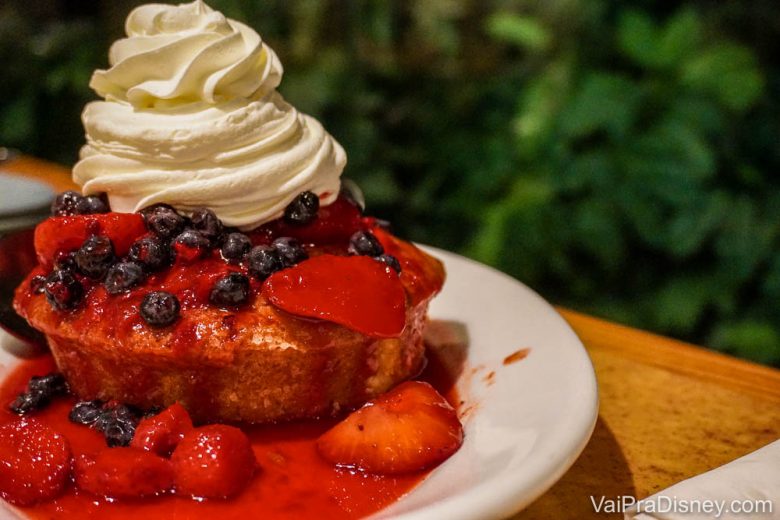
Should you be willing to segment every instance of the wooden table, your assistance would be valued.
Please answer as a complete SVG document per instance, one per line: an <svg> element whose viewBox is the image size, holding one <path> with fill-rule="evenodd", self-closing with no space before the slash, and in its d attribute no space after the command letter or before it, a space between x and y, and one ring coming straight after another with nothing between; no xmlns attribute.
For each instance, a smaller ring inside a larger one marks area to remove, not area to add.
<svg viewBox="0 0 780 520"><path fill-rule="evenodd" d="M643 498L679 481L716 467L780 438L780 371L743 361L687 344L563 309L558 309L586 346L595 367L601 399L599 418L592 438L577 462L555 486L515 518L522 519L610 518L594 512L589 496L612 498L627 495ZM3 169L48 182L60 190L73 188L67 169L27 157L3 164Z"/></svg>

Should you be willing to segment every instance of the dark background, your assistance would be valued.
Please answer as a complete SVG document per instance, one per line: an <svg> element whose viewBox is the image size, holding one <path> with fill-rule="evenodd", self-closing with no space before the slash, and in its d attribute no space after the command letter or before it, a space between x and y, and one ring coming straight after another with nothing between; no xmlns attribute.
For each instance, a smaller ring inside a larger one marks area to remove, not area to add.
<svg viewBox="0 0 780 520"><path fill-rule="evenodd" d="M738 1L480 0L353 0L331 1L212 0L209 5L252 25L279 54L286 71L280 90L295 106L320 118L349 152L347 173L364 187L372 213L392 220L399 234L471 256L514 275L555 303L712 347L764 363L780 365L780 105L780 11L775 0ZM0 9L0 144L66 164L74 164L84 136L79 117L84 104L96 96L86 87L92 70L106 65L109 43L121 36L124 18L137 1L4 0Z"/></svg>

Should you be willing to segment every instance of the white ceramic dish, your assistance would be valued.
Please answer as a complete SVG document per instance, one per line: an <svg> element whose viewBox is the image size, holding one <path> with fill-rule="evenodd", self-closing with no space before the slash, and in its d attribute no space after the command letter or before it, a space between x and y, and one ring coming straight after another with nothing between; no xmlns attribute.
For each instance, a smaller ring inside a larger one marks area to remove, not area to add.
<svg viewBox="0 0 780 520"><path fill-rule="evenodd" d="M374 517L410 520L483 520L509 516L526 506L550 487L574 462L591 435L598 413L597 387L592 365L580 341L562 318L537 294L519 282L495 270L451 253L429 248L430 252L444 260L449 275L444 289L431 306L431 315L435 320L456 324L468 337L466 365L457 387L464 400L466 437L463 447L411 493ZM4 377L17 361L11 353L14 339L0 332L0 377ZM504 358L522 349L530 349L524 359L508 364L503 364ZM0 518L14 518L10 512L0 510Z"/></svg>

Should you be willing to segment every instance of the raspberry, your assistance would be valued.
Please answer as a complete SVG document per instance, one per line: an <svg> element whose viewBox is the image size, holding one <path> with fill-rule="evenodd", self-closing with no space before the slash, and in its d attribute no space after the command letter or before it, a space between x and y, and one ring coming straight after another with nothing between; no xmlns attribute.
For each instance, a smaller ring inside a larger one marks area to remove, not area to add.
<svg viewBox="0 0 780 520"><path fill-rule="evenodd" d="M186 433L194 428L188 413L180 404L175 403L158 414L144 419L138 424L135 434L130 446L155 453L161 456L169 456L183 438Z"/></svg>

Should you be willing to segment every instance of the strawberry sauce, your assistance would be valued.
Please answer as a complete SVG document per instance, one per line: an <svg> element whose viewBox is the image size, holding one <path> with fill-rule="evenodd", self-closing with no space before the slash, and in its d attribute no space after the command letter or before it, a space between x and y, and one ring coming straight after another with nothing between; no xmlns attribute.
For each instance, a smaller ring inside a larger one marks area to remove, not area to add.
<svg viewBox="0 0 780 520"><path fill-rule="evenodd" d="M240 426L250 438L259 468L248 488L232 500L212 500L196 501L189 498L166 495L150 499L109 501L79 491L71 484L63 495L53 501L19 509L30 518L107 519L174 518L178 520L207 518L232 519L260 518L269 519L327 519L360 518L378 511L399 499L425 478L429 471L397 476L379 476L337 469L322 459L315 449L315 440L337 421L330 419L268 426ZM71 423L68 414L76 400L70 397L57 399L47 408L34 414L34 418L67 437L74 455L93 454L106 448L101 434L87 427ZM57 369L51 356L46 355L24 361L8 376L0 389L0 425L19 420L5 406L22 391L31 376L46 374ZM443 375L442 368L434 357L423 376L441 391L456 408L459 401L451 379Z"/></svg>

